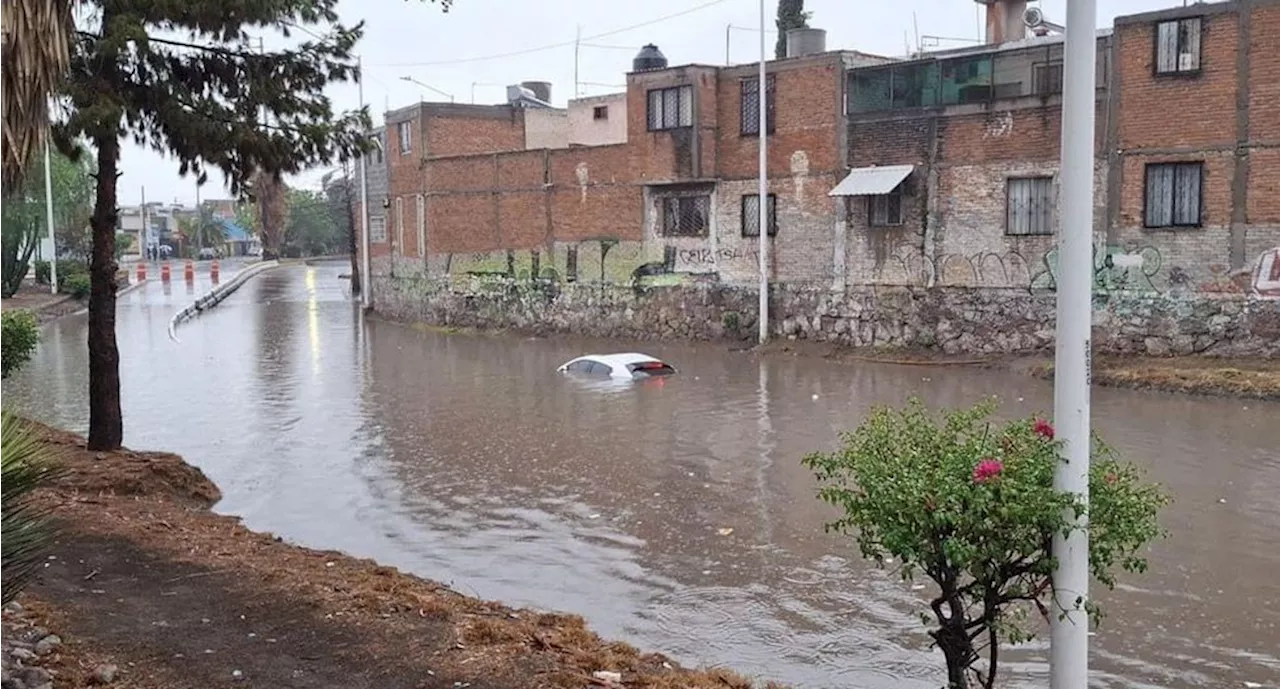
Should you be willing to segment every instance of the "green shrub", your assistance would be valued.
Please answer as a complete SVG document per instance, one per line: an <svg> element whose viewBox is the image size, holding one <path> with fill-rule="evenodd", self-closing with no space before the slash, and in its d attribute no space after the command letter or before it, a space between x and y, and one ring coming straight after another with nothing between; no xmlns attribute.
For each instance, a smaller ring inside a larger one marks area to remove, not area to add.
<svg viewBox="0 0 1280 689"><path fill-rule="evenodd" d="M34 314L29 311L17 309L11 309L0 313L0 323L2 323L2 343L0 349L0 377L7 378L10 373L18 369L29 360L39 340L39 331L38 322Z"/></svg>
<svg viewBox="0 0 1280 689"><path fill-rule="evenodd" d="M63 293L68 294L77 299L84 299L90 294L91 288L90 276L85 273L77 273L65 277L59 276L59 291Z"/></svg>
<svg viewBox="0 0 1280 689"><path fill-rule="evenodd" d="M883 566L893 560L904 580L922 572L939 587L931 595L931 611L920 616L946 660L950 689L996 686L997 651L1001 643L1016 644L1030 640L1034 631L1027 619L1034 608L1047 617L1052 600L1053 537L1077 527L1068 516L1088 513L1091 576L1109 588L1115 585L1115 568L1138 573L1147 567L1142 554L1150 541L1164 534L1156 515L1168 499L1158 486L1142 482L1138 469L1118 461L1110 448L1095 438L1089 481L1090 501L1087 509L1074 495L1053 489L1053 477L1063 447L1047 420L1023 419L999 425L988 420L995 403L948 413L942 423L935 422L916 398L903 411L877 408L855 432L843 435L843 447L836 452L812 454L803 461L821 481L820 498L844 511L842 516L826 528L856 536L862 555ZM1095 604L1082 603L1095 624L1099 613ZM988 655L984 670L976 666L984 650Z"/></svg>
<svg viewBox="0 0 1280 689"><path fill-rule="evenodd" d="M7 412L0 412L0 481L3 485L0 509L0 555L2 574L0 584L4 604L12 601L38 571L45 559L45 552L55 534L49 519L49 508L33 500L33 492L53 479L59 472L48 445L40 439L17 417Z"/></svg>
<svg viewBox="0 0 1280 689"><path fill-rule="evenodd" d="M40 285L49 285L51 278L51 267L49 261L39 260L33 263L34 272L36 283Z"/></svg>

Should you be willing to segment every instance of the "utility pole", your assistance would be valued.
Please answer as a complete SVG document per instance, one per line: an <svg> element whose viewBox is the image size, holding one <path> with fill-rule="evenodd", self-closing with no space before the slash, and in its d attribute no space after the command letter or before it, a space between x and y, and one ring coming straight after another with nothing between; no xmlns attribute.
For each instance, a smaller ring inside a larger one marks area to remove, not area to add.
<svg viewBox="0 0 1280 689"><path fill-rule="evenodd" d="M581 96L580 90L579 67L579 58L581 35L581 26L577 24L574 45L574 97L577 98Z"/></svg>
<svg viewBox="0 0 1280 689"><path fill-rule="evenodd" d="M1094 145L1096 96L1096 0L1071 0L1067 5L1064 57L1064 86L1062 103L1060 224L1055 365L1054 414L1057 433L1064 445L1062 460L1055 469L1053 488L1073 494L1087 506L1089 501L1091 348ZM1089 541L1087 512L1079 519L1070 511L1066 517L1075 523L1067 535L1055 533L1052 546L1057 565L1053 575L1054 607L1051 623L1051 689L1088 689L1088 616L1083 603L1088 601L1089 575Z"/></svg>
<svg viewBox="0 0 1280 689"><path fill-rule="evenodd" d="M200 197L200 186L198 178L196 184L195 207L196 214L195 219L197 258L198 259L200 255L200 251L203 247L204 216L202 212Z"/></svg>
<svg viewBox="0 0 1280 689"><path fill-rule="evenodd" d="M759 298L758 337L760 345L767 343L769 332L769 285L768 272L769 226L767 164L767 99L766 60L766 38L765 29L766 23L765 0L759 0L759 16L760 26L759 43L760 57L758 75L758 142L759 146L758 195L758 207L759 249L758 253L759 273Z"/></svg>
<svg viewBox="0 0 1280 689"><path fill-rule="evenodd" d="M50 279L51 293L56 295L58 291L57 260L57 254L56 235L54 225L54 214L52 194L51 171L51 155L49 137L45 137L44 166L46 203L46 217L51 249L51 255L48 259L50 270Z"/></svg>
<svg viewBox="0 0 1280 689"><path fill-rule="evenodd" d="M145 185L141 189L141 230L140 235L142 239L143 247L142 246L144 263L150 259L150 236L148 222L147 207L145 197Z"/></svg>

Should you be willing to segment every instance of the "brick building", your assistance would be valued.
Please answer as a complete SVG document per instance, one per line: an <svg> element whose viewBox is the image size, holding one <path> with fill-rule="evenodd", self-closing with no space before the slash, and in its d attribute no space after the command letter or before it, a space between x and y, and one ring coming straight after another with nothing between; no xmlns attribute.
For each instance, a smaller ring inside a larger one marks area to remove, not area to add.
<svg viewBox="0 0 1280 689"><path fill-rule="evenodd" d="M815 50L768 63L765 88L758 87L755 66L648 65L627 75L627 92L537 116L519 107L421 104L387 114L388 234L375 250L379 271L437 276L489 273L630 284L699 281L754 284L760 226L775 234L770 267L771 281L842 289L861 284L1053 289L1055 282L1063 38L1043 32L1029 37L1021 20L1025 2L1002 0L989 6L989 44L895 60L848 51ZM1100 290L1247 290L1260 265L1280 266L1272 248L1280 244L1280 48L1280 0L1233 0L1120 18L1097 37L1096 281ZM762 208L756 195L757 115L761 101L768 111L770 197Z"/></svg>

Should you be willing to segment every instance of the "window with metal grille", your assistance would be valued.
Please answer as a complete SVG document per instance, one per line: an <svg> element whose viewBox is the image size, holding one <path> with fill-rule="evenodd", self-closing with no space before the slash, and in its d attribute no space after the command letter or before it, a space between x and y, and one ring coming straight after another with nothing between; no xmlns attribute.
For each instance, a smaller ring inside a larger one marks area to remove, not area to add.
<svg viewBox="0 0 1280 689"><path fill-rule="evenodd" d="M1148 228L1171 227L1196 227L1201 226L1203 162L1182 162L1172 163L1148 164L1145 169L1145 201L1144 224Z"/></svg>
<svg viewBox="0 0 1280 689"><path fill-rule="evenodd" d="M399 141L400 154L405 155L411 152L412 148L412 130L410 121L397 123L397 129Z"/></svg>
<svg viewBox="0 0 1280 689"><path fill-rule="evenodd" d="M868 225L876 227L899 226L903 224L902 201L901 185L888 194L867 196Z"/></svg>
<svg viewBox="0 0 1280 689"><path fill-rule="evenodd" d="M567 248L566 263L566 274L565 278L567 282L573 282L577 281L578 275L578 246L570 246Z"/></svg>
<svg viewBox="0 0 1280 689"><path fill-rule="evenodd" d="M689 127L693 125L692 104L692 87L687 85L653 90L648 91L648 130L653 131Z"/></svg>
<svg viewBox="0 0 1280 689"><path fill-rule="evenodd" d="M1063 90L1063 62L1051 62L1049 63L1041 63L1033 65L1033 94L1042 96L1060 94Z"/></svg>
<svg viewBox="0 0 1280 689"><path fill-rule="evenodd" d="M1054 230L1054 213L1056 202L1053 177L1008 178L1006 185L1007 198L1006 203L1006 233L1010 235L1052 235Z"/></svg>
<svg viewBox="0 0 1280 689"><path fill-rule="evenodd" d="M1156 25L1155 40L1155 74L1163 74L1194 73L1200 71L1201 61L1201 39L1202 17L1192 17L1177 20L1160 22Z"/></svg>
<svg viewBox="0 0 1280 689"><path fill-rule="evenodd" d="M742 136L753 136L759 134L759 108L760 98L758 77L744 78L740 83L741 101L741 126L740 130ZM775 74L766 74L766 126L768 135L776 132L775 101Z"/></svg>
<svg viewBox="0 0 1280 689"><path fill-rule="evenodd" d="M595 106L593 109L593 120L608 120L608 106Z"/></svg>
<svg viewBox="0 0 1280 689"><path fill-rule="evenodd" d="M373 216L369 218L369 225L370 241L373 243L387 243L387 236L385 216Z"/></svg>
<svg viewBox="0 0 1280 689"><path fill-rule="evenodd" d="M759 237L760 213L759 195L752 195L743 195L741 203L741 211L742 223L741 232L743 237ZM768 236L776 236L778 231L776 208L776 195L768 193L766 205L768 216Z"/></svg>
<svg viewBox="0 0 1280 689"><path fill-rule="evenodd" d="M709 229L710 196L682 196L678 197L667 197L660 200L660 206L662 213L662 235L670 237L707 237Z"/></svg>

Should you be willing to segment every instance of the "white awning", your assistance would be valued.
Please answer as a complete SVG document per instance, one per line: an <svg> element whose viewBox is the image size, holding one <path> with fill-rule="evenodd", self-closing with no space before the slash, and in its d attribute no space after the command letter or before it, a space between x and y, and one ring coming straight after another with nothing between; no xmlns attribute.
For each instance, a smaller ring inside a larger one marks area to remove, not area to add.
<svg viewBox="0 0 1280 689"><path fill-rule="evenodd" d="M914 165L893 165L891 166L876 166L852 169L846 177L833 189L829 192L829 196L847 196L882 195L890 193L914 171Z"/></svg>

